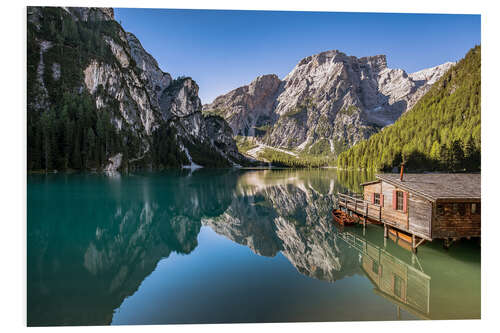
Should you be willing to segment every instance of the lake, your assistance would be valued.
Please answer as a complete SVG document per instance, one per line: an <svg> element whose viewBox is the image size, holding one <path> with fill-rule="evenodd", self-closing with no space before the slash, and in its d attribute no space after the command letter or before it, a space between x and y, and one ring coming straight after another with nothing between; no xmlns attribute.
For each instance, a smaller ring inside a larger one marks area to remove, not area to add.
<svg viewBox="0 0 500 333"><path fill-rule="evenodd" d="M460 241L447 250L437 240L420 246L416 256L404 245L383 237L383 227L373 225L340 228L333 223L331 214L337 192L360 191L359 182L372 179L373 175L337 172L333 169L295 170L183 170L154 173L114 174L70 174L28 175L27 192L27 318L28 326L278 322L388 320L442 319L463 319L480 318L481 288L481 248L478 240Z"/></svg>

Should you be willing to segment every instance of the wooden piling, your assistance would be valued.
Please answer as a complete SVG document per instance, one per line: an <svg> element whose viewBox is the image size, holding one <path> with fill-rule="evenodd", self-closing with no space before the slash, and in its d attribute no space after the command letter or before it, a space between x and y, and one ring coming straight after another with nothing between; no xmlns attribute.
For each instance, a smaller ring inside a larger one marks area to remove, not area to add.
<svg viewBox="0 0 500 333"><path fill-rule="evenodd" d="M364 227L366 226L368 214L368 205L369 204L365 203L365 210L364 223Z"/></svg>

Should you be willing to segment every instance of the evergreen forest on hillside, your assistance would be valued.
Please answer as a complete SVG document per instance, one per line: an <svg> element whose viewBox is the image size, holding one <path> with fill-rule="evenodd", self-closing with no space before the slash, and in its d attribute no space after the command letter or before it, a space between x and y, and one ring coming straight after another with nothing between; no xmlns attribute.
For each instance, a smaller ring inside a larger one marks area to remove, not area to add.
<svg viewBox="0 0 500 333"><path fill-rule="evenodd" d="M344 169L365 169L389 171L403 162L412 171L432 171L469 172L480 171L481 161L481 46L476 46L468 52L466 56L448 71L419 101L414 107L402 116L392 125L388 126L378 133L352 147L339 155L337 162L338 167Z"/></svg>

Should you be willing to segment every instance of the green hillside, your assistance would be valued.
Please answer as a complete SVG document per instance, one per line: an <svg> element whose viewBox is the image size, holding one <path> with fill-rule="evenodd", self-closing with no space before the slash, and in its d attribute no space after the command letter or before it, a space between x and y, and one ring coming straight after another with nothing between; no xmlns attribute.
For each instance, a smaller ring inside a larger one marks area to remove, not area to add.
<svg viewBox="0 0 500 333"><path fill-rule="evenodd" d="M481 46L476 46L468 52L466 56L447 72L415 106L392 125L388 126L378 133L363 141L339 155L337 162L339 168L348 169L366 169L387 171L398 165L404 160L408 169L416 171L450 171L455 172L480 170L481 126Z"/></svg>

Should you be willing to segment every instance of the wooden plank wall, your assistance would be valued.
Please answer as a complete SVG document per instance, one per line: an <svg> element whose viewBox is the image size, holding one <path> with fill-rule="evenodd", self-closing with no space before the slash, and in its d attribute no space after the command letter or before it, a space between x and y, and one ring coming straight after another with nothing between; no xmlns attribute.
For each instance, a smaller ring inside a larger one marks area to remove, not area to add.
<svg viewBox="0 0 500 333"><path fill-rule="evenodd" d="M373 193L382 193L384 201L381 215L382 219L400 229L415 233L419 236L423 236L431 238L431 229L433 205L430 201L412 193L408 193L408 198L407 213L393 209L393 190L400 190L405 191L385 182L367 185L364 188L364 200L371 202ZM374 216L378 214L375 207L369 207L369 215Z"/></svg>
<svg viewBox="0 0 500 333"><path fill-rule="evenodd" d="M408 203L409 223L409 230L418 234L424 235L430 238L431 236L432 211L433 207L432 202L423 198L412 193L409 193Z"/></svg>
<svg viewBox="0 0 500 333"><path fill-rule="evenodd" d="M466 210L463 216L458 213L454 214L450 211L447 215L441 216L436 214L432 228L432 238L451 238L474 237L481 237L481 214L471 214L470 209L470 201L466 203ZM435 204L452 204L452 202L444 202L440 201ZM476 202L480 204L480 201Z"/></svg>
<svg viewBox="0 0 500 333"><path fill-rule="evenodd" d="M364 188L364 200L365 200L371 203L372 201L373 192L374 193L380 193L380 183L374 183L376 184L365 185Z"/></svg>
<svg viewBox="0 0 500 333"><path fill-rule="evenodd" d="M392 202L393 198L393 191L397 188L392 185L382 181L381 188L382 186L382 192L384 196L384 205L382 211L382 219L393 223L399 228L403 230L407 230L408 222L408 214L401 211L393 210Z"/></svg>
<svg viewBox="0 0 500 333"><path fill-rule="evenodd" d="M372 184L364 186L364 200L370 203L372 202L372 198L374 193L381 193L380 189L382 184L378 183L374 183L376 184ZM368 216L377 219L379 218L380 212L378 206L370 205L368 208Z"/></svg>

